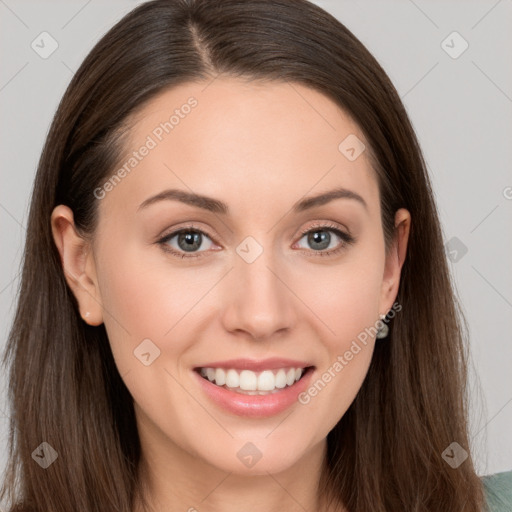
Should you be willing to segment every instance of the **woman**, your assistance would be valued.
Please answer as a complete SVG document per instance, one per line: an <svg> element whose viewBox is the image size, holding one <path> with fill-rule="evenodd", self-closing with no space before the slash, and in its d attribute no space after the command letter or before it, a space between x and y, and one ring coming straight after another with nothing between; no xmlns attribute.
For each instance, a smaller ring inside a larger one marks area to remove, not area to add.
<svg viewBox="0 0 512 512"><path fill-rule="evenodd" d="M232 510L405 511L481 511L490 495L474 470L467 431L466 356L456 299L451 286L435 204L420 148L400 99L382 68L347 28L318 7L303 0L158 0L136 7L99 41L76 73L58 108L40 161L31 206L20 298L4 361L10 362L11 460L2 495L9 497L11 510L54 511Z"/></svg>

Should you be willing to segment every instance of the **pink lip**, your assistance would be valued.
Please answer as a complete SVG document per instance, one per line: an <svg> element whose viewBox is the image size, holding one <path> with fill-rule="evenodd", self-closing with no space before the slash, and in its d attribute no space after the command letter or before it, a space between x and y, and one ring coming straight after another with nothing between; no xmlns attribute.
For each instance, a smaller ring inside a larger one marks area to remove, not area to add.
<svg viewBox="0 0 512 512"><path fill-rule="evenodd" d="M314 372L314 367L309 367L301 379L291 386L283 389L274 394L262 395L246 395L220 387L201 376L197 370L192 372L207 396L217 405L230 412L239 416L258 418L268 417L282 412L294 404L297 400L298 395L304 391L308 387ZM230 361L228 367L237 368L237 366L231 366L235 361ZM295 366L296 362L288 366L302 367L302 365ZM216 364L211 367L223 367Z"/></svg>
<svg viewBox="0 0 512 512"><path fill-rule="evenodd" d="M267 369L288 368L286 367L301 368L305 368L309 366L313 366L311 362L307 362L283 358L271 358L263 360L255 360L238 358L240 359L236 359L212 362L196 367L196 369L203 368L213 368L236 369L244 370L243 369L251 370L255 372Z"/></svg>

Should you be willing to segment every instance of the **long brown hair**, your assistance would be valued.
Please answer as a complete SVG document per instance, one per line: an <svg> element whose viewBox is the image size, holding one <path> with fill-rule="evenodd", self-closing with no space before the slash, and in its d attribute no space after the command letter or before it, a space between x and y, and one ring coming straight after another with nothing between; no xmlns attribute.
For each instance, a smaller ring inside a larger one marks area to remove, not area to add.
<svg viewBox="0 0 512 512"><path fill-rule="evenodd" d="M66 204L73 210L75 223L82 234L93 235L97 219L97 201L92 191L110 177L120 159L131 116L159 92L184 82L210 80L221 74L257 80L272 80L302 83L327 95L357 121L369 143L379 186L383 228L387 249L394 235L394 212L402 206L411 212L412 226L397 299L403 310L390 321L387 341L377 343L368 374L356 398L327 438L328 452L320 492L352 512L441 512L481 512L484 492L470 456L455 470L441 457L444 450L454 441L469 452L466 375L467 367L466 324L451 283L439 220L424 159L402 102L384 70L364 46L342 23L320 8L304 0L155 0L138 6L118 22L93 48L71 81L56 112L39 162L30 209L19 299L3 362L9 366L9 398L11 409L8 469L0 498L8 497L11 510L66 512L131 511L141 484L137 473L141 454L132 398L116 368L104 326L91 327L81 320L74 296L67 286L51 230L50 217L55 205ZM60 459L43 471L31 455L45 441L55 449Z"/></svg>

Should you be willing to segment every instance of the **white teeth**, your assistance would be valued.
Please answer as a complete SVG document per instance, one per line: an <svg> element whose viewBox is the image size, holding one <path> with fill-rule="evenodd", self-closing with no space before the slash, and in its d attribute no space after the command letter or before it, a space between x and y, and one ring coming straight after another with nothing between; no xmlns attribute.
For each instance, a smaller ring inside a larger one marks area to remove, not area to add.
<svg viewBox="0 0 512 512"><path fill-rule="evenodd" d="M246 394L263 394L290 386L300 379L303 373L303 368L283 368L276 370L265 370L258 373L248 370L243 370L239 371L235 369L209 368L200 368L200 374L217 385L222 386L242 392Z"/></svg>
<svg viewBox="0 0 512 512"><path fill-rule="evenodd" d="M275 377L275 387L281 389L285 387L287 383L286 380L286 372L282 369L280 369L277 373Z"/></svg>
<svg viewBox="0 0 512 512"><path fill-rule="evenodd" d="M254 372L247 370L243 370L239 376L239 382L238 386L231 386L234 387L239 387L243 390L256 391L258 384L258 378Z"/></svg>
<svg viewBox="0 0 512 512"><path fill-rule="evenodd" d="M257 386L258 390L265 391L271 391L277 387L276 382L276 378L271 371L267 370L261 373L258 377L257 382Z"/></svg>
<svg viewBox="0 0 512 512"><path fill-rule="evenodd" d="M225 385L228 387L239 387L239 374L233 369L229 369L226 374L226 380Z"/></svg>
<svg viewBox="0 0 512 512"><path fill-rule="evenodd" d="M220 369L215 370L214 374L215 376L215 383L220 386L224 385L226 381L226 373L223 369L219 368Z"/></svg>

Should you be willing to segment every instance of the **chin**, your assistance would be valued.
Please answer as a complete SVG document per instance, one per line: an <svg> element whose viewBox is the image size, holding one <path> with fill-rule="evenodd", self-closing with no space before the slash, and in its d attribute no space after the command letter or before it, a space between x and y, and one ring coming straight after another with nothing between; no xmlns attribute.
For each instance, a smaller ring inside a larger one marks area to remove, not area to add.
<svg viewBox="0 0 512 512"><path fill-rule="evenodd" d="M288 470L299 463L304 455L304 444L299 443L295 436L291 444L286 444L276 437L274 441L270 439L272 434L267 438L262 437L253 441L234 439L228 445L217 444L218 452L204 454L203 459L208 463L223 471L239 475L261 475L276 474ZM268 431L263 435L268 436Z"/></svg>

